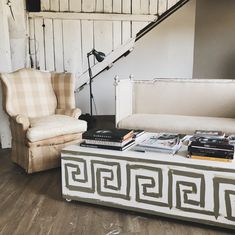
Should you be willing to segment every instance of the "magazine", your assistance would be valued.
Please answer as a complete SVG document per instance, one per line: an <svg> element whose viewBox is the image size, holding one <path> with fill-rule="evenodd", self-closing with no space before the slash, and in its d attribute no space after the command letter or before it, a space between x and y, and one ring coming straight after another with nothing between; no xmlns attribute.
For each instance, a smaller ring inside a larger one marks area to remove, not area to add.
<svg viewBox="0 0 235 235"><path fill-rule="evenodd" d="M159 134L152 134L150 135L145 139L141 142L139 143L135 146L135 150L140 151L153 151L169 153L175 154L180 148L181 146L180 136L177 134L165 133L161 133Z"/></svg>

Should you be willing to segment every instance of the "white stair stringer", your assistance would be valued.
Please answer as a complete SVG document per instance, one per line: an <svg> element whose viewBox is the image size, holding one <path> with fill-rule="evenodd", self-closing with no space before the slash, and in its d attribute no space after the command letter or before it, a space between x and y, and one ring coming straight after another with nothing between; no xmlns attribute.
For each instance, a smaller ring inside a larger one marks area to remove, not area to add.
<svg viewBox="0 0 235 235"><path fill-rule="evenodd" d="M101 72L107 68L112 65L112 63L118 59L119 57L124 56L125 53L132 50L134 48L135 42L135 37L130 39L126 42L126 43L120 46L109 54L106 57L103 62L97 63L91 68L92 70L92 72L93 78L99 74ZM76 87L75 91L78 91L83 88L84 85L89 84L89 77L88 70L80 76L77 80L76 84L75 88Z"/></svg>

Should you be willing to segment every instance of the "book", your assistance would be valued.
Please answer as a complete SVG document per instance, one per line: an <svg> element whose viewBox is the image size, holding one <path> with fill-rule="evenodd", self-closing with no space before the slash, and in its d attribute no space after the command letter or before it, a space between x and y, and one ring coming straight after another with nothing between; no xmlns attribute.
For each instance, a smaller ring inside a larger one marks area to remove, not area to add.
<svg viewBox="0 0 235 235"><path fill-rule="evenodd" d="M228 139L215 139L197 138L193 138L195 139L190 139L192 140L190 144L190 146L200 147L204 148L208 148L230 150L234 150L234 144L231 144Z"/></svg>
<svg viewBox="0 0 235 235"><path fill-rule="evenodd" d="M189 154L191 155L195 155L211 157L222 158L226 158L233 159L234 151L230 150L218 149L210 149L206 148L196 147L189 146L188 149Z"/></svg>
<svg viewBox="0 0 235 235"><path fill-rule="evenodd" d="M83 133L82 138L85 139L89 139L106 141L121 142L133 136L133 130L125 129L118 129L114 128L110 129L98 129L96 128Z"/></svg>
<svg viewBox="0 0 235 235"><path fill-rule="evenodd" d="M220 139L225 137L225 133L221 131L205 130L197 130L195 131L193 136L196 137L212 138L216 139Z"/></svg>
<svg viewBox="0 0 235 235"><path fill-rule="evenodd" d="M99 145L112 146L122 147L129 143L129 142L133 140L133 138L131 137L121 142L110 141L104 140L106 141L102 140L98 140L88 139L84 139L84 142L87 144Z"/></svg>
<svg viewBox="0 0 235 235"><path fill-rule="evenodd" d="M229 142L229 144L234 145L235 145L235 135L229 135L227 138L227 139Z"/></svg>
<svg viewBox="0 0 235 235"><path fill-rule="evenodd" d="M225 162L232 162L232 159L218 158L212 157L200 156L196 155L192 155L189 157L193 159L204 160L216 161Z"/></svg>
<svg viewBox="0 0 235 235"><path fill-rule="evenodd" d="M101 149L116 150L122 151L127 149L135 144L135 141L133 140L131 141L125 145L120 147L120 146L103 145L91 144L89 144L84 142L80 143L81 148L82 147L97 148Z"/></svg>
<svg viewBox="0 0 235 235"><path fill-rule="evenodd" d="M145 132L146 131L139 129L135 129L137 130L133 130L133 138L137 138L144 134Z"/></svg>
<svg viewBox="0 0 235 235"><path fill-rule="evenodd" d="M139 151L153 151L169 153L175 153L179 150L181 146L181 142L178 134L165 133L162 133L158 134L152 134L150 135L145 139L141 142L136 145L134 150Z"/></svg>

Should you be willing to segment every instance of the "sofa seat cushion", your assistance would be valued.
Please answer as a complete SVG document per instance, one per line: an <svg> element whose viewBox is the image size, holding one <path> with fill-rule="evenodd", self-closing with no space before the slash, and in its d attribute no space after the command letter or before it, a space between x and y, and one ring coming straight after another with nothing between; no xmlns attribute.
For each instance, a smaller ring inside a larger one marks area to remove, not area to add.
<svg viewBox="0 0 235 235"><path fill-rule="evenodd" d="M30 127L27 132L26 135L29 141L34 142L39 141L58 136L70 134L79 133L86 131L87 127L87 123L85 121L76 119L65 115L53 115L49 116L37 118L34 118L30 119Z"/></svg>
<svg viewBox="0 0 235 235"><path fill-rule="evenodd" d="M220 118L212 117L192 116L174 115L156 114L133 114L121 120L118 124L118 128L140 129L144 129L145 131L156 132L167 132L187 134L193 134L195 130L219 130L223 131L227 134L235 134L235 119L231 118Z"/></svg>

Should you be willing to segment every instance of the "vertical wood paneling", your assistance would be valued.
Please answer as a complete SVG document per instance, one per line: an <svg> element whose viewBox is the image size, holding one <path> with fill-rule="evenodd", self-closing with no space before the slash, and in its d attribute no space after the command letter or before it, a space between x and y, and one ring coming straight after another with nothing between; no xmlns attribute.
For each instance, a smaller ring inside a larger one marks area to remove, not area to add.
<svg viewBox="0 0 235 235"><path fill-rule="evenodd" d="M113 24L113 49L115 49L121 45L122 41L122 25L121 21L114 21Z"/></svg>
<svg viewBox="0 0 235 235"><path fill-rule="evenodd" d="M54 51L55 67L55 71L59 72L63 72L64 70L64 64L63 43L63 39L62 24L62 20L56 19L53 21L54 29Z"/></svg>
<svg viewBox="0 0 235 235"><path fill-rule="evenodd" d="M81 74L82 70L82 61L81 54L82 56L81 49L81 33L80 20L64 20L63 23L63 31L64 51L64 67L65 71L70 71L68 72L76 73L77 75Z"/></svg>
<svg viewBox="0 0 235 235"><path fill-rule="evenodd" d="M1 60L0 67L0 72L9 72L12 70L11 51L10 44L9 25L9 20L7 15L8 13L8 7L5 3L7 2L0 0L0 33L1 31L0 40L0 56ZM2 97L2 93L0 89L0 100ZM1 108L0 106L0 115L3 114ZM0 130L0 135L1 133L1 128ZM1 106L3 104L1 103L0 103Z"/></svg>
<svg viewBox="0 0 235 235"><path fill-rule="evenodd" d="M36 45L34 26L34 19L29 19L29 42L30 56L29 54L30 58L30 65L34 65L31 67L36 68Z"/></svg>
<svg viewBox="0 0 235 235"><path fill-rule="evenodd" d="M82 0L69 0L69 11L76 12L81 12L82 7L81 4Z"/></svg>
<svg viewBox="0 0 235 235"><path fill-rule="evenodd" d="M159 0L159 7L158 11L159 15L160 15L166 11L167 9L167 0Z"/></svg>
<svg viewBox="0 0 235 235"><path fill-rule="evenodd" d="M112 3L113 5L113 0L104 0L104 12L108 13L112 13L113 7Z"/></svg>
<svg viewBox="0 0 235 235"><path fill-rule="evenodd" d="M112 22L110 21L95 21L94 24L94 32L95 42L94 44L96 49L105 53L105 54L109 54L112 50Z"/></svg>
<svg viewBox="0 0 235 235"><path fill-rule="evenodd" d="M149 14L149 0L140 0L140 13L143 14Z"/></svg>
<svg viewBox="0 0 235 235"><path fill-rule="evenodd" d="M45 59L46 63L45 65L45 69L49 71L54 71L54 40L53 29L52 20L50 19L46 19L44 20L45 28Z"/></svg>
<svg viewBox="0 0 235 235"><path fill-rule="evenodd" d="M168 0L167 10L168 9L170 8L178 1L174 0Z"/></svg>
<svg viewBox="0 0 235 235"><path fill-rule="evenodd" d="M93 0L83 0L82 3L82 11L85 12L94 12L95 10L95 1Z"/></svg>
<svg viewBox="0 0 235 235"><path fill-rule="evenodd" d="M121 13L122 9L122 1L120 0L113 0L113 13Z"/></svg>
<svg viewBox="0 0 235 235"><path fill-rule="evenodd" d="M50 0L50 10L53 11L59 11L60 9L59 4L61 3L59 1L61 0Z"/></svg>
<svg viewBox="0 0 235 235"><path fill-rule="evenodd" d="M43 26L43 19L37 18L35 20L35 34L37 49L36 58L37 56L37 68L38 66L41 70L45 70L45 63L44 46L44 34L42 24Z"/></svg>
<svg viewBox="0 0 235 235"><path fill-rule="evenodd" d="M103 5L104 1L105 0L95 0L95 11L98 12L103 12L104 10L104 3Z"/></svg>
<svg viewBox="0 0 235 235"><path fill-rule="evenodd" d="M61 11L82 12L80 11L87 12L96 12L117 13L122 13L145 14L157 14L157 10L161 14L167 9L168 9L180 0L41 0L41 5L42 11L49 11L47 10L56 11Z"/></svg>
<svg viewBox="0 0 235 235"><path fill-rule="evenodd" d="M122 13L131 13L131 0L122 0Z"/></svg>
<svg viewBox="0 0 235 235"><path fill-rule="evenodd" d="M137 33L146 26L149 22L132 22L132 37L136 36Z"/></svg>
<svg viewBox="0 0 235 235"><path fill-rule="evenodd" d="M132 14L140 14L141 12L141 0L132 0ZM144 0L147 1L149 0Z"/></svg>
<svg viewBox="0 0 235 235"><path fill-rule="evenodd" d="M71 0L60 0L60 11L63 11L61 12L65 11L69 11L69 1Z"/></svg>
<svg viewBox="0 0 235 235"><path fill-rule="evenodd" d="M44 11L48 11L50 8L50 0L41 0L41 10Z"/></svg>
<svg viewBox="0 0 235 235"><path fill-rule="evenodd" d="M93 21L83 20L81 24L82 29L82 67L83 71L86 71L88 69L87 54L89 52L93 49L94 45L93 38L94 40L93 31ZM90 59L91 67L94 63L94 60L92 59Z"/></svg>
<svg viewBox="0 0 235 235"><path fill-rule="evenodd" d="M149 2L150 6L150 14L157 14L158 12L158 0L150 0L150 4Z"/></svg>
<svg viewBox="0 0 235 235"><path fill-rule="evenodd" d="M131 22L129 21L123 21L122 24L122 43L124 43L128 40L130 39L131 35Z"/></svg>

